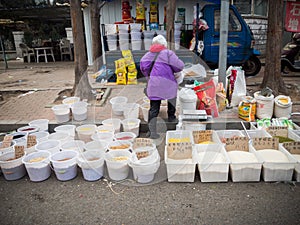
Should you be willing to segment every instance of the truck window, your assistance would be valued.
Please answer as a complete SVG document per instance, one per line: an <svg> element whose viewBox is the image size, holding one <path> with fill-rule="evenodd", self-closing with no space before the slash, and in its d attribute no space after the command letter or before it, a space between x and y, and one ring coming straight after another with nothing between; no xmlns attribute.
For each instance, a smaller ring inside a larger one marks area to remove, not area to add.
<svg viewBox="0 0 300 225"><path fill-rule="evenodd" d="M240 32L242 27L240 22L234 13L233 10L230 9L229 14L228 31L231 32ZM219 32L220 30L220 10L215 10L214 15L214 28L215 32Z"/></svg>

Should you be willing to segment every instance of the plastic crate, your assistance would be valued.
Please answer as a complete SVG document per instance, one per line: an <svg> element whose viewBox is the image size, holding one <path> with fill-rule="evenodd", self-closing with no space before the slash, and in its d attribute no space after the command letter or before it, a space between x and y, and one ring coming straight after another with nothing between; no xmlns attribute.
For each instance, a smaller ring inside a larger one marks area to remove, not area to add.
<svg viewBox="0 0 300 225"><path fill-rule="evenodd" d="M273 137L265 130L247 130L247 132L250 137L251 138L266 137ZM242 132L247 138L247 135L245 131L242 131Z"/></svg>
<svg viewBox="0 0 300 225"><path fill-rule="evenodd" d="M194 144L193 139L192 131L188 130L174 130L170 131L167 131L166 136L166 144L171 143L169 142L170 138L175 139L181 140L185 139L189 140L186 142L189 142L193 144Z"/></svg>
<svg viewBox="0 0 300 225"><path fill-rule="evenodd" d="M290 162L268 162L264 161L263 163L262 176L263 180L267 182L286 181L291 181L293 177L293 172L295 168L297 162L291 154L285 149L280 145L278 150L285 154ZM258 152L260 151L258 150L254 150Z"/></svg>
<svg viewBox="0 0 300 225"><path fill-rule="evenodd" d="M254 154L258 161L256 162L243 163L235 162L230 161L230 172L231 178L233 182L259 182L260 180L261 173L263 161L256 153L253 147L249 145L249 152Z"/></svg>
<svg viewBox="0 0 300 225"><path fill-rule="evenodd" d="M216 131L218 136L221 141L222 143L223 141L221 140L225 138L240 137L245 137L245 135L241 132L243 131L237 130L220 130Z"/></svg>
<svg viewBox="0 0 300 225"><path fill-rule="evenodd" d="M195 169L196 163L194 159L178 160L168 159L167 154L167 150L165 147L164 159L165 157L165 162L167 170L167 174L168 182L194 182L195 178Z"/></svg>
<svg viewBox="0 0 300 225"><path fill-rule="evenodd" d="M217 133L215 133L217 132L213 130L212 132L211 139L213 143L210 144L222 144L222 143ZM193 141L195 144L196 145L202 145L204 144L200 144L196 143L196 141L194 135L193 136Z"/></svg>
<svg viewBox="0 0 300 225"><path fill-rule="evenodd" d="M198 172L199 170L200 178L201 182L227 182L228 180L229 168L230 160L224 147L222 144L200 144L194 146L194 152L195 158L197 162ZM224 158L224 162L218 162L216 161L218 156L218 154L222 154ZM204 157L200 157L198 153L205 153Z"/></svg>

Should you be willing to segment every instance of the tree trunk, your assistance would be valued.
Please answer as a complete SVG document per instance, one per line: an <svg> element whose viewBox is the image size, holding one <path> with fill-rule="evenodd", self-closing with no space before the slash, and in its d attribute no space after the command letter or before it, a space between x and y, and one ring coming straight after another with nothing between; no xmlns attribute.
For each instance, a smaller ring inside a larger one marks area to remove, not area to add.
<svg viewBox="0 0 300 225"><path fill-rule="evenodd" d="M87 64L86 47L84 38L83 25L83 17L81 9L81 0L71 0L70 3L70 9L71 17L72 29L74 44L74 53L75 75L75 81L72 92L75 93L77 87L82 77L83 76L87 69Z"/></svg>
<svg viewBox="0 0 300 225"><path fill-rule="evenodd" d="M93 60L94 71L98 70L101 65L103 64L102 56L102 45L100 27L100 10L105 4L105 2L100 3L100 2L96 0L91 0L89 6L91 9L91 20L92 40Z"/></svg>
<svg viewBox="0 0 300 225"><path fill-rule="evenodd" d="M167 8L166 25L167 41L170 49L174 50L175 49L174 42L174 22L175 18L176 4L176 0L168 0L167 4Z"/></svg>
<svg viewBox="0 0 300 225"><path fill-rule="evenodd" d="M278 95L280 93L287 94L287 90L284 83L283 79L281 75L281 60L280 62L281 54L281 49L282 37L283 25L282 21L283 15L283 0L274 0L269 2L268 19L267 42L266 49L266 53L265 70L263 80L261 86L262 88L267 87L272 88L274 95Z"/></svg>

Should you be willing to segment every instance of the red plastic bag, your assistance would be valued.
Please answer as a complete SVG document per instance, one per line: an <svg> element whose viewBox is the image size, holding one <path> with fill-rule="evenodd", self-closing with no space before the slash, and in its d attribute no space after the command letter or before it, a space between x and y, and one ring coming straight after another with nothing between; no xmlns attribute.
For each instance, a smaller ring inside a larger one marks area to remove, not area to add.
<svg viewBox="0 0 300 225"><path fill-rule="evenodd" d="M194 87L194 90L198 98L200 103L199 102L198 109L201 110L206 110L207 115L211 115L214 117L218 117L219 115L216 100L216 89L214 81L211 78L211 80L205 83L198 86Z"/></svg>

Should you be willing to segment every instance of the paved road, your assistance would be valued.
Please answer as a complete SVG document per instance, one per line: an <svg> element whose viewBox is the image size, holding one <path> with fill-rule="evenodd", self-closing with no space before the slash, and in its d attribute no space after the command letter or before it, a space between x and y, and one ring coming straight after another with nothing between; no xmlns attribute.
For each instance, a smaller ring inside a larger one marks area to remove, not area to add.
<svg viewBox="0 0 300 225"><path fill-rule="evenodd" d="M132 224L300 224L300 185L292 182L286 183L281 182L267 183L262 181L255 183L234 183L230 181L225 183L200 183L198 171L194 183L170 183L166 181L166 172L163 161L161 163L162 167L153 184L143 186L137 184L131 180L119 183L113 182L111 187L109 178L94 182L85 181L80 170L77 177L71 181L61 182L57 180L53 172L48 180L38 183L30 182L28 175L17 181L6 181L2 174L0 178L0 216L1 224ZM2 82L24 80L19 83L27 83L29 88L43 89L40 93L46 93L55 92L42 105L47 105L57 91L70 86L72 82L72 67L58 66L50 63L40 68L25 68L17 70L1 71L0 82L0 88L8 88L9 84ZM25 95L23 100L16 102L21 109L16 108L13 112L17 114L20 110L24 110L31 100L21 107L23 101L36 93ZM95 114L107 116L111 111L104 112L96 110ZM159 151L163 159L163 145L159 145ZM35 72L42 69L54 71L45 73ZM139 96L135 89L131 88L133 95L138 98ZM119 94L124 89L116 89L115 95ZM51 85L51 90L45 90L50 87L49 80L55 80ZM2 109L7 104L3 104L0 108L2 117ZM34 112L34 105L38 105L39 100L31 107ZM55 73L66 69L65 73ZM47 85L42 87L42 80ZM23 87L11 85L19 89ZM1 81L3 76L7 77Z"/></svg>

